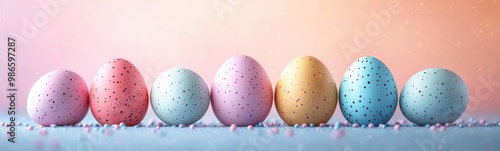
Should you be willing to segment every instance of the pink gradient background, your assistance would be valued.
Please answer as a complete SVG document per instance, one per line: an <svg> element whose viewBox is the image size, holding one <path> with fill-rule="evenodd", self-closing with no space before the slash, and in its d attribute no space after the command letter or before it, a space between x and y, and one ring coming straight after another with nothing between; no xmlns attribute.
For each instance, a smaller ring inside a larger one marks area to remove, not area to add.
<svg viewBox="0 0 500 151"><path fill-rule="evenodd" d="M435 67L447 68L455 72L464 79L469 89L470 96L478 99L470 100L464 118L472 117L499 120L500 108L500 87L491 85L499 85L500 77L499 59L500 55L500 2L495 0L483 1L454 1L450 0L436 1L412 1L400 0L401 11L397 14L391 14L391 19L387 26L380 26L380 34L369 38L367 45L349 55L339 49L342 43L354 45L357 27L364 31L365 26L377 23L371 12L387 11L389 0L379 1L350 1L330 0L310 1L304 0L290 1L242 0L237 3L229 3L225 0L192 0L174 1L170 0L124 1L42 0L42 2L58 2L58 11L51 15L47 15L46 23L36 27L37 31L30 34L23 33L24 19L33 22L33 17L48 13L36 1L24 0L0 0L0 72L1 99L0 104L0 119L7 118L6 110L9 103L6 99L6 40L8 35L18 36L17 57L18 116L23 116L28 120L26 110L26 99L31 87L40 76L54 69L67 69L75 71L83 77L89 86L98 69L108 60L118 57L125 58L133 63L143 75L149 88L160 73L172 67L183 67L191 69L201 75L210 87L215 73L222 63L232 55L245 54L254 58L264 67L274 87L282 70L294 58L303 55L310 55L318 58L329 68L338 86L345 71L351 63L359 57L370 55L378 58L386 64L392 72L396 80L399 93L407 80L414 74L426 68ZM231 11L226 12L220 17L213 4L225 4ZM211 108L201 121L212 121L216 120ZM267 120L279 119L274 106ZM332 120L344 120L338 107ZM156 118L150 107L145 120ZM90 112L83 121L96 122ZM392 120L403 118L398 108ZM488 80L482 83L480 79Z"/></svg>

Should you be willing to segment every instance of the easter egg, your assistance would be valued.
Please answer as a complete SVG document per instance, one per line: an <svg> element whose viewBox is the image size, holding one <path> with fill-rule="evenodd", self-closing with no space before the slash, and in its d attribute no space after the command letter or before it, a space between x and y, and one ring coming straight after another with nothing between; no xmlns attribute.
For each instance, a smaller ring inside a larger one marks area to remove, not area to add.
<svg viewBox="0 0 500 151"><path fill-rule="evenodd" d="M218 120L225 125L235 124L238 126L246 126L256 124L265 120L269 113L273 102L273 95L272 86L266 72L258 62L249 56L242 55L238 55L230 58L223 63L216 73L211 88L211 102L214 113Z"/></svg>
<svg viewBox="0 0 500 151"><path fill-rule="evenodd" d="M88 88L84 80L75 72L68 70L55 70L44 75L35 82L29 93L27 101L27 111L30 118L38 124L46 126L53 124L58 125L74 125L80 122L87 114L89 106Z"/></svg>
<svg viewBox="0 0 500 151"><path fill-rule="evenodd" d="M148 94L148 90L145 82L141 74L135 66L127 60L120 58L116 58L108 62L101 67L96 74L90 89L90 110L97 121L101 124L110 124L108 125L124 123L128 126L132 126L141 122L147 111L149 101Z"/></svg>
<svg viewBox="0 0 500 151"><path fill-rule="evenodd" d="M407 81L402 90L400 98L400 107L403 114L408 120L419 125L434 124L441 123L439 124L451 123L458 119L462 114L464 112L468 102L468 91L465 82L455 73L449 70L441 68L431 68L419 72L414 75Z"/></svg>
<svg viewBox="0 0 500 151"><path fill-rule="evenodd" d="M275 96L276 108L279 115L288 125L307 123L308 124L312 123L316 125L323 123L327 123L334 113L337 103L337 89L333 78L327 67L319 60L311 56L301 56L293 60L285 67L280 76L276 85Z"/></svg>
<svg viewBox="0 0 500 151"><path fill-rule="evenodd" d="M375 125L384 124L390 120L396 109L398 97L396 84L392 74L385 64L376 58L370 56L366 56L358 59L352 63L345 73L340 84L339 99L340 108L346 120L352 123L357 123L361 125L367 125L371 123Z"/></svg>
<svg viewBox="0 0 500 151"><path fill-rule="evenodd" d="M151 96L150 94L151 105L156 115L164 122L168 124L175 125L182 124L187 125L197 122L206 112L210 102L210 95L209 90L204 80L196 73L188 69L182 68L173 68L166 71L159 75L155 81L151 89Z"/></svg>

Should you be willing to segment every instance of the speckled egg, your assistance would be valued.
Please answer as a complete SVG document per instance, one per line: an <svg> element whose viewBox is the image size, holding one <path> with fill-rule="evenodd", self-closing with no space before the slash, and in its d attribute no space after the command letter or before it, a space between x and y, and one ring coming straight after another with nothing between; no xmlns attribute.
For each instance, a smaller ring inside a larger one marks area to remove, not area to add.
<svg viewBox="0 0 500 151"><path fill-rule="evenodd" d="M212 108L217 119L222 123L226 125L235 124L239 126L246 126L256 124L265 120L269 113L273 102L273 95L272 86L266 72L258 62L249 56L242 55L238 55L232 57L225 61L221 67L217 71L212 84L211 91L211 96Z"/></svg>
<svg viewBox="0 0 500 151"><path fill-rule="evenodd" d="M276 85L275 96L276 108L279 115L286 123L290 125L306 123L308 124L312 123L318 125L321 123L327 123L334 113L337 103L337 89L333 78L327 67L319 60L311 56L301 56L291 61L282 72Z"/></svg>
<svg viewBox="0 0 500 151"><path fill-rule="evenodd" d="M29 93L27 103L27 110L29 115L32 120L41 125L47 126L52 124L61 125L74 125L80 122L87 114L89 106L88 88L84 80L75 72L68 70L55 70L44 75L36 81Z"/></svg>
<svg viewBox="0 0 500 151"><path fill-rule="evenodd" d="M419 125L434 124L441 123L439 124L451 123L458 119L462 114L464 112L468 102L468 91L465 82L455 73L446 69L440 68L430 68L417 73L410 78L405 85L402 90L400 98L400 107L403 114L408 120Z"/></svg>
<svg viewBox="0 0 500 151"><path fill-rule="evenodd" d="M396 84L392 74L385 64L376 58L368 56L358 59L353 63L352 63L345 73L341 82L339 90L339 98L340 108L346 120L352 123L357 123L361 125L367 125L371 123L375 125L387 123L391 118L396 110L398 95Z"/></svg>
<svg viewBox="0 0 500 151"><path fill-rule="evenodd" d="M97 121L101 124L118 124L122 122L129 126L135 125L141 122L147 111L149 101L148 94L148 90L145 82L141 74L135 66L127 60L120 58L116 58L108 62L101 67L95 76L90 91L90 110Z"/></svg>
<svg viewBox="0 0 500 151"><path fill-rule="evenodd" d="M196 73L188 69L182 68L173 68L166 71L159 75L155 81L151 89L151 105L156 115L164 122L168 124L175 125L181 124L188 125L194 123L203 117L207 110L210 102L210 95L209 90L204 80Z"/></svg>

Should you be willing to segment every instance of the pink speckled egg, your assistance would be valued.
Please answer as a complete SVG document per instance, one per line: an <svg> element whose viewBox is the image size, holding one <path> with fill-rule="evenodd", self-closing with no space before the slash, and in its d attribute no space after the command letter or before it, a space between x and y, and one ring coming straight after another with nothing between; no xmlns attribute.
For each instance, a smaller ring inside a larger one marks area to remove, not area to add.
<svg viewBox="0 0 500 151"><path fill-rule="evenodd" d="M230 58L224 62L217 72L214 78L211 89L212 108L218 120L225 125L235 124L239 126L246 126L256 124L265 120L269 113L273 102L273 92L271 83L263 67L255 60L248 56L242 55L238 55Z"/></svg>
<svg viewBox="0 0 500 151"><path fill-rule="evenodd" d="M79 123L84 118L88 111L89 106L88 98L89 100L88 92L88 88L84 80L75 72L67 70L55 70L44 75L36 81L29 93L27 101L27 110L29 115L32 120L41 125L47 126L52 124L61 125L73 125Z"/></svg>
<svg viewBox="0 0 500 151"><path fill-rule="evenodd" d="M122 122L129 126L136 125L141 122L147 112L148 104L148 92L146 84L141 74L135 66L127 60L120 58L116 58L104 64L95 76L90 91L90 110L97 121L101 124L118 124Z"/></svg>

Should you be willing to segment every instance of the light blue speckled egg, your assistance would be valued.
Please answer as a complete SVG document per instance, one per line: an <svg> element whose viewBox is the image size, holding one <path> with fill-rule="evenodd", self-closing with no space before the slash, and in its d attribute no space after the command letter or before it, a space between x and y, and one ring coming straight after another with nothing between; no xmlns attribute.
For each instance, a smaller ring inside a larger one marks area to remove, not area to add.
<svg viewBox="0 0 500 151"><path fill-rule="evenodd" d="M400 107L403 114L408 120L416 124L421 125L441 123L439 124L451 123L458 119L464 111L468 102L468 91L464 81L455 73L446 69L440 68L430 68L417 73L410 78L405 85L402 90L400 98Z"/></svg>
<svg viewBox="0 0 500 151"><path fill-rule="evenodd" d="M152 108L156 115L165 123L174 125L183 124L187 125L194 123L203 117L208 108L210 100L210 95L209 90L204 80L196 73L188 69L182 68L173 68L166 71L159 75L152 86L150 98Z"/></svg>
<svg viewBox="0 0 500 151"><path fill-rule="evenodd" d="M352 123L357 123L363 125L368 125L370 122L376 125L387 123L393 115L396 109L398 96L396 84L392 74L385 64L376 58L370 56L366 56L359 59L352 63L345 73L340 84L339 95L339 100L340 108L346 120Z"/></svg>

